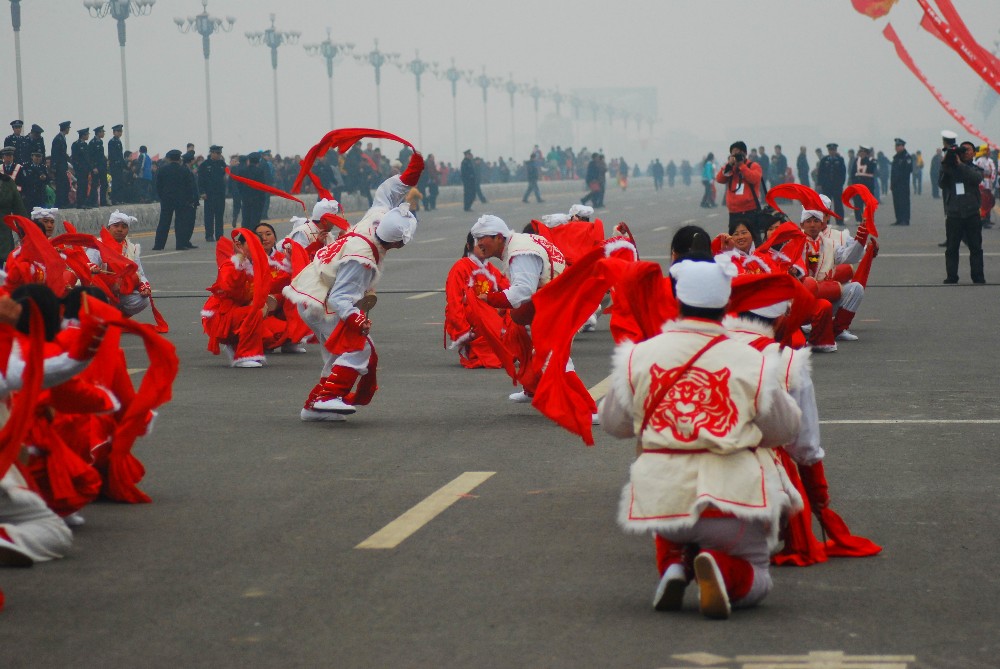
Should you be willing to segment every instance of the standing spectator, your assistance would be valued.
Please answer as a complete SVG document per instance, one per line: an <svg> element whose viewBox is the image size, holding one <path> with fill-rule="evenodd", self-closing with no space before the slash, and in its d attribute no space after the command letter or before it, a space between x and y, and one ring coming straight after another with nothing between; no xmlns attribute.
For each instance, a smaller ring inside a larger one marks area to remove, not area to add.
<svg viewBox="0 0 1000 669"><path fill-rule="evenodd" d="M6 216L13 214L23 216L29 216L15 182L0 169L0 221ZM5 225L0 227L0 269L4 266L8 256L14 247L14 239L12 230ZM8 149L14 147L4 147Z"/></svg>
<svg viewBox="0 0 1000 669"><path fill-rule="evenodd" d="M829 143L826 147L828 151L828 155L822 157L818 165L817 179L816 179L819 192L829 197L833 203L835 213L842 219L844 212L841 196L847 175L847 169L843 158L838 151L838 143Z"/></svg>
<svg viewBox="0 0 1000 669"><path fill-rule="evenodd" d="M703 196L700 206L704 208L711 208L717 206L715 201L714 182L717 167L714 162L714 152L709 152L703 162L702 175L702 182L705 190Z"/></svg>
<svg viewBox="0 0 1000 669"><path fill-rule="evenodd" d="M43 164L46 153L45 141L41 135L45 132L38 124L32 124L29 135L25 143L29 156L29 160L26 164L30 164L31 160L30 157L32 153L39 152L42 154Z"/></svg>
<svg viewBox="0 0 1000 669"><path fill-rule="evenodd" d="M624 158L620 156L618 164L617 175L618 184L623 192L627 189L629 174L629 167Z"/></svg>
<svg viewBox="0 0 1000 669"><path fill-rule="evenodd" d="M259 190L241 185L240 192L243 210L242 214L243 220L242 227L255 231L261 221L265 204L265 194ZM248 155L248 163L241 174L244 178L263 183L266 178L266 173L260 164L262 156L258 151Z"/></svg>
<svg viewBox="0 0 1000 669"><path fill-rule="evenodd" d="M889 192L889 181L891 169L891 162L882 151L879 151L876 157L878 169L880 188L882 193L886 193Z"/></svg>
<svg viewBox="0 0 1000 669"><path fill-rule="evenodd" d="M52 141L50 154L51 158L51 164L54 174L56 198L55 204L56 208L67 208L69 204L69 191L70 185L67 173L69 165L68 148L66 138L71 126L70 120L59 123L59 132Z"/></svg>
<svg viewBox="0 0 1000 669"><path fill-rule="evenodd" d="M425 202L425 208L429 211L436 210L436 202L439 191L439 185L441 176L435 159L434 154L429 154L425 162L425 168L421 176L426 180L426 188L427 196Z"/></svg>
<svg viewBox="0 0 1000 669"><path fill-rule="evenodd" d="M910 183L913 170L913 161L911 155L905 150L906 142L900 138L895 138L895 154L891 164L890 185L892 194L894 211L896 220L892 225L906 226L910 225Z"/></svg>
<svg viewBox="0 0 1000 669"><path fill-rule="evenodd" d="M945 284L954 284L958 282L959 249L963 239L969 250L970 272L973 283L985 284L982 244L982 227L980 217L979 186L983 179L982 170L973 163L976 147L972 142L964 142L959 146L954 145L955 138L954 133L947 132L944 139L953 143L946 146L939 181L943 197L946 220L946 244L945 255L946 273Z"/></svg>
<svg viewBox="0 0 1000 669"><path fill-rule="evenodd" d="M529 195L534 193L537 202L540 203L544 202L540 195L540 191L538 186L539 174L538 162L536 158L532 157L525 161L526 174L528 186L522 198L522 203L527 203Z"/></svg>
<svg viewBox="0 0 1000 669"><path fill-rule="evenodd" d="M940 189L938 185L938 181L940 176L942 157L942 149L938 148L931 160L930 169L930 179L933 199L940 199Z"/></svg>
<svg viewBox="0 0 1000 669"><path fill-rule="evenodd" d="M4 148L11 147L14 149L14 162L20 165L24 165L30 162L30 150L27 145L28 138L23 135L23 121L18 119L11 122L12 134L6 137L3 144Z"/></svg>
<svg viewBox="0 0 1000 669"><path fill-rule="evenodd" d="M995 203L994 191L997 178L997 166L991 157L988 144L983 144L977 150L974 164L983 171L983 179L979 186L980 192L980 215L982 227L988 229L993 227L991 220L991 213Z"/></svg>
<svg viewBox="0 0 1000 669"><path fill-rule="evenodd" d="M855 162L855 169L851 176L851 183L863 185L874 194L875 193L877 174L877 162L871 157L872 151L871 147L860 146ZM854 215L856 222L860 223L862 220L862 199L856 195L852 202L855 207Z"/></svg>
<svg viewBox="0 0 1000 669"><path fill-rule="evenodd" d="M473 160L473 155L471 149L466 149L463 154L463 159L460 166L461 177L463 188L463 203L464 211L471 211L472 205L475 201L478 188L478 178Z"/></svg>
<svg viewBox="0 0 1000 669"><path fill-rule="evenodd" d="M677 175L677 167L673 160L670 160L666 167L666 173L669 187L673 188L675 184L675 179Z"/></svg>
<svg viewBox="0 0 1000 669"><path fill-rule="evenodd" d="M48 186L48 171L42 160L44 156L40 151L32 153L32 162L22 168L22 197L26 207L29 211L36 207L44 207L46 199L46 186Z"/></svg>
<svg viewBox="0 0 1000 669"><path fill-rule="evenodd" d="M657 191L662 190L664 182L664 168L658 157L651 167L651 172L654 182L654 189Z"/></svg>
<svg viewBox="0 0 1000 669"><path fill-rule="evenodd" d="M726 204L729 211L729 229L734 230L738 223L743 223L750 231L756 231L756 239L762 239L766 231L759 228L756 214L760 207L760 194L756 191L760 188L762 167L748 158L746 144L740 140L730 145L730 154L727 162L718 172L714 180L726 186Z"/></svg>
<svg viewBox="0 0 1000 669"><path fill-rule="evenodd" d="M587 166L584 180L588 191L581 200L582 205L589 202L596 207L599 201L600 182L599 161L599 153L593 153Z"/></svg>
<svg viewBox="0 0 1000 669"><path fill-rule="evenodd" d="M175 225L176 250L184 250L197 248L190 243L191 231L186 230L189 210L193 211L197 204L197 189L193 172L181 164L181 152L175 148L166 153L167 163L157 170L156 189L161 204L159 222L156 230L153 250L163 250L172 224Z"/></svg>
<svg viewBox="0 0 1000 669"><path fill-rule="evenodd" d="M90 160L88 142L90 132L89 128L78 129L78 140L71 145L71 158L77 179L77 194L76 199L78 208L89 208L89 198L92 166Z"/></svg>
<svg viewBox="0 0 1000 669"><path fill-rule="evenodd" d="M758 195L760 198L767 191L771 173L770 168L770 160L766 151L766 147L759 146L757 160L759 162L762 173L762 177Z"/></svg>
<svg viewBox="0 0 1000 669"><path fill-rule="evenodd" d="M200 198L204 201L204 221L206 242L214 242L223 237L226 196L226 163L222 156L222 145L211 145L209 156L198 168L198 185Z"/></svg>
<svg viewBox="0 0 1000 669"><path fill-rule="evenodd" d="M233 228L237 227L237 223L242 209L242 185L235 179L228 179L228 190L233 202L233 207L232 220L231 224ZM233 175L239 176L243 176L247 163L247 155L232 155L230 161L230 170Z"/></svg>
<svg viewBox="0 0 1000 669"><path fill-rule="evenodd" d="M271 151L268 149L260 153L261 159L260 167L264 172L266 177L262 182L268 185L275 185L276 170L272 156ZM265 193L263 209L261 215L261 220L269 218L269 209L271 198L270 194Z"/></svg>
<svg viewBox="0 0 1000 669"><path fill-rule="evenodd" d="M112 125L113 136L108 143L107 159L108 169L111 179L112 198L115 204L128 202L127 187L124 182L124 173L126 168L124 151L121 139L123 132L123 124Z"/></svg>
<svg viewBox="0 0 1000 669"><path fill-rule="evenodd" d="M786 179L786 174L788 167L787 157L783 154L781 145L775 145L774 150L774 154L771 158L770 163L770 182L772 186L784 183Z"/></svg>
<svg viewBox="0 0 1000 669"><path fill-rule="evenodd" d="M810 169L806 146L800 146L800 153L797 159L796 168L799 182L806 187L810 187Z"/></svg>
<svg viewBox="0 0 1000 669"><path fill-rule="evenodd" d="M921 150L915 152L913 159L913 195L922 195L922 175L924 167L924 161Z"/></svg>
<svg viewBox="0 0 1000 669"><path fill-rule="evenodd" d="M686 186L691 186L691 181L693 169L689 161L685 159L682 162L680 166L680 172L682 183Z"/></svg>
<svg viewBox="0 0 1000 669"><path fill-rule="evenodd" d="M151 201L152 195L152 190L153 172L152 161L148 154L148 150L145 145L141 145L139 149L139 154L136 160L136 171L139 184L139 198L141 203L147 203Z"/></svg>
<svg viewBox="0 0 1000 669"><path fill-rule="evenodd" d="M189 162L193 161L196 155L195 152L195 145L192 143L187 143L185 152L182 156L182 162L185 161Z"/></svg>
<svg viewBox="0 0 1000 669"><path fill-rule="evenodd" d="M107 197L108 179L108 164L104 149L103 137L105 136L105 130L103 125L94 128L94 138L89 142L88 153L91 165L92 185L90 192L90 206L104 206L108 204Z"/></svg>

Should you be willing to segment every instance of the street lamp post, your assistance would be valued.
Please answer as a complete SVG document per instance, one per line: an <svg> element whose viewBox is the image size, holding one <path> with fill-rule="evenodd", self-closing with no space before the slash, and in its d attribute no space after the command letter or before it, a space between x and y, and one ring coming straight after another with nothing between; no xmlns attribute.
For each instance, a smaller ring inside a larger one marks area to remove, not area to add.
<svg viewBox="0 0 1000 669"><path fill-rule="evenodd" d="M212 135L211 93L209 64L210 50L210 36L218 31L229 32L233 29L235 18L228 16L224 19L208 15L207 9L208 0L202 0L203 12L195 17L181 18L175 18L174 21L181 33L196 32L202 36L202 40L205 70L206 107L207 119L207 136L209 145L213 144Z"/></svg>
<svg viewBox="0 0 1000 669"><path fill-rule="evenodd" d="M417 49L415 59L399 66L401 70L408 70L415 75L417 102L418 140L418 145L423 147L422 134L422 115L421 100L422 96L421 87L421 76L429 70L435 72L437 68L437 64L421 60L419 56L419 51Z"/></svg>
<svg viewBox="0 0 1000 669"><path fill-rule="evenodd" d="M24 118L22 87L22 74L20 44L20 34L19 36L21 22L20 5L20 0L10 0L11 4L11 18L14 35L15 58L16 72L16 79L18 106L18 118Z"/></svg>
<svg viewBox="0 0 1000 669"><path fill-rule="evenodd" d="M269 48L271 52L271 60L273 75L274 115L275 121L275 153L280 153L280 134L278 88L277 67L278 63L277 50L282 44L296 44L302 34L297 31L278 31L275 26L275 14L271 13L270 16L271 26L264 31L246 32L245 35L252 45L263 45Z"/></svg>
<svg viewBox="0 0 1000 669"><path fill-rule="evenodd" d="M488 159L489 153L488 114L488 97L487 92L490 87L499 83L495 79L487 76L485 70L485 66L483 66L482 73L475 79L475 83L482 89L483 99L484 121L484 158Z"/></svg>
<svg viewBox="0 0 1000 669"><path fill-rule="evenodd" d="M120 57L123 103L124 143L127 147L129 143L128 139L130 127L128 115L126 60L125 50L126 40L126 26L125 21L131 16L149 15L156 0L85 0L83 4L93 18L102 18L110 14L117 22L117 30L120 47Z"/></svg>
<svg viewBox="0 0 1000 669"><path fill-rule="evenodd" d="M511 115L511 127L512 157L518 156L516 149L515 116L515 95L522 90L522 86L514 82L512 77L512 73L510 73L508 81L504 84L504 88L509 95Z"/></svg>
<svg viewBox="0 0 1000 669"><path fill-rule="evenodd" d="M529 96L533 98L534 104L535 132L535 142L538 143L539 125L539 99L544 95L544 91L539 87L536 80L535 82L528 91Z"/></svg>
<svg viewBox="0 0 1000 669"><path fill-rule="evenodd" d="M438 75L450 81L453 105L453 132L454 154L456 157L461 155L458 150L457 133L457 84L459 80L467 79L470 75L468 72L455 68L454 58L452 58L450 67Z"/></svg>
<svg viewBox="0 0 1000 669"><path fill-rule="evenodd" d="M373 66L375 72L376 94L377 118L377 128L382 129L381 104L381 68L388 63L395 63L399 57L399 53L387 53L379 50L377 37L374 41L374 48L370 53L353 56L360 62L366 62ZM381 139L378 144L381 146Z"/></svg>
<svg viewBox="0 0 1000 669"><path fill-rule="evenodd" d="M573 109L574 123L573 122L574 136L574 146L579 146L581 140L579 136L580 114L580 109L583 105L583 101L577 94L572 94L569 98L570 105Z"/></svg>
<svg viewBox="0 0 1000 669"><path fill-rule="evenodd" d="M331 129L335 128L334 115L333 74L333 66L336 59L342 54L353 50L355 45L351 43L334 43L331 38L332 29L327 27L327 39L321 43L304 45L306 52L312 56L321 56L326 63L328 78L328 90L330 125Z"/></svg>

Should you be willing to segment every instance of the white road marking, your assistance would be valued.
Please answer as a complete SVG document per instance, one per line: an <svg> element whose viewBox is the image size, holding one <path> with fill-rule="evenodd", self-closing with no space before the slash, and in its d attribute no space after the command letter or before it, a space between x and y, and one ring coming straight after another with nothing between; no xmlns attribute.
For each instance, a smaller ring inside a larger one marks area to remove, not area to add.
<svg viewBox="0 0 1000 669"><path fill-rule="evenodd" d="M421 299L433 296L440 294L441 291L428 291L430 292L425 292L410 296L405 299L414 300Z"/></svg>
<svg viewBox="0 0 1000 669"><path fill-rule="evenodd" d="M878 255L879 258L922 258L926 257L935 258L941 258L944 254L944 249L936 253L883 253L881 251ZM994 257L1000 256L1000 253L985 253L982 255Z"/></svg>
<svg viewBox="0 0 1000 669"><path fill-rule="evenodd" d="M431 238L433 239L422 240L418 240L417 244L424 244L437 242L446 240L449 238Z"/></svg>
<svg viewBox="0 0 1000 669"><path fill-rule="evenodd" d="M128 375L132 375L138 373L146 371L147 368L128 368L127 371Z"/></svg>
<svg viewBox="0 0 1000 669"><path fill-rule="evenodd" d="M661 227L654 228L652 231L656 232L668 230L671 226L659 226Z"/></svg>
<svg viewBox="0 0 1000 669"><path fill-rule="evenodd" d="M685 225L692 224L697 222L697 219L689 219L682 222L681 225Z"/></svg>
<svg viewBox="0 0 1000 669"><path fill-rule="evenodd" d="M394 548L449 507L496 473L494 472L465 472L423 500L367 539L356 546L355 549L390 549Z"/></svg>
<svg viewBox="0 0 1000 669"><path fill-rule="evenodd" d="M156 255L152 255L142 256L144 260L146 259L150 259L182 253L186 253L186 250L177 250L172 252L156 252L155 251Z"/></svg>

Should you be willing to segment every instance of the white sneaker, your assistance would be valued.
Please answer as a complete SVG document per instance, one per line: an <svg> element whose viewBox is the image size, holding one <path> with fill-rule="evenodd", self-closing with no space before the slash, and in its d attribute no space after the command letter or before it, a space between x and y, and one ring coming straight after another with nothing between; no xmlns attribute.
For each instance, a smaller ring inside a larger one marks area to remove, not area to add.
<svg viewBox="0 0 1000 669"><path fill-rule="evenodd" d="M232 367L237 368L259 368L263 367L263 363L261 361L252 359L241 359L232 363Z"/></svg>
<svg viewBox="0 0 1000 669"><path fill-rule="evenodd" d="M356 413L356 408L352 405L345 403L342 398L338 397L315 402L313 404L313 410L331 412L338 414L350 415Z"/></svg>
<svg viewBox="0 0 1000 669"><path fill-rule="evenodd" d="M286 354L302 354L307 353L307 349L304 345L295 343L287 343L282 345L280 349L281 353Z"/></svg>
<svg viewBox="0 0 1000 669"><path fill-rule="evenodd" d="M510 394L508 400L515 403L531 403L534 396L526 394L523 390Z"/></svg>
<svg viewBox="0 0 1000 669"><path fill-rule="evenodd" d="M234 350L230 346L225 344L221 344L220 349L227 357L231 366L235 358L234 354Z"/></svg>
<svg viewBox="0 0 1000 669"><path fill-rule="evenodd" d="M698 554L694 560L694 569L700 592L700 612L707 617L717 619L728 619L732 610L724 581L715 559L711 554L703 552Z"/></svg>
<svg viewBox="0 0 1000 669"><path fill-rule="evenodd" d="M592 416L592 425L600 425L600 422L599 413L593 413Z"/></svg>
<svg viewBox="0 0 1000 669"><path fill-rule="evenodd" d="M813 352L825 353L829 353L836 352L838 349L836 343L832 344L826 345L814 345L811 347Z"/></svg>
<svg viewBox="0 0 1000 669"><path fill-rule="evenodd" d="M319 411L303 408L300 412L300 420L307 422L326 421L337 422L346 421L346 416L329 411Z"/></svg>
<svg viewBox="0 0 1000 669"><path fill-rule="evenodd" d="M581 328L581 332L592 332L596 330L597 320L596 314L592 314Z"/></svg>
<svg viewBox="0 0 1000 669"><path fill-rule="evenodd" d="M63 519L66 524L71 527L78 527L84 525L86 521L82 515L78 513L73 513L63 518Z"/></svg>
<svg viewBox="0 0 1000 669"><path fill-rule="evenodd" d="M812 325L810 324L805 324L801 326L801 328L802 332L806 334L811 334L812 330Z"/></svg>
<svg viewBox="0 0 1000 669"><path fill-rule="evenodd" d="M654 595L653 606L656 611L678 611L682 608L684 593L689 582L685 574L683 565L678 562L669 566L659 582Z"/></svg>
<svg viewBox="0 0 1000 669"><path fill-rule="evenodd" d="M860 338L855 335L848 330L845 330L836 335L835 339L839 341L856 341Z"/></svg>

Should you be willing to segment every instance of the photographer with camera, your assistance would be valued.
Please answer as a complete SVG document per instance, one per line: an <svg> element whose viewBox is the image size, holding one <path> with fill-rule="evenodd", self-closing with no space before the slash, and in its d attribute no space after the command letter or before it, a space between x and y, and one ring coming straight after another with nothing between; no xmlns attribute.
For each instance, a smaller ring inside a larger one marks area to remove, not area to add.
<svg viewBox="0 0 1000 669"><path fill-rule="evenodd" d="M758 193L762 179L762 166L747 158L747 145L742 141L736 141L730 147L730 154L728 160L717 173L715 177L716 182L726 185L727 190L725 199L729 214L729 228L733 230L738 223L745 223L749 229L754 230L758 239L762 238L765 231L761 229L760 217L761 209L761 199Z"/></svg>
<svg viewBox="0 0 1000 669"><path fill-rule="evenodd" d="M973 284L985 284L982 242L982 228L979 209L980 205L979 185L983 179L983 171L973 163L977 147L971 142L967 141L957 146L957 136L952 132L945 130L942 134L944 151L938 183L942 193L946 218L946 244L945 253L946 275L945 284L956 284L958 280L959 248L963 239L970 252L970 271Z"/></svg>

